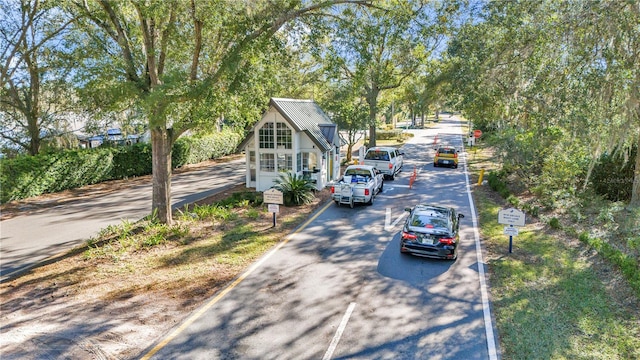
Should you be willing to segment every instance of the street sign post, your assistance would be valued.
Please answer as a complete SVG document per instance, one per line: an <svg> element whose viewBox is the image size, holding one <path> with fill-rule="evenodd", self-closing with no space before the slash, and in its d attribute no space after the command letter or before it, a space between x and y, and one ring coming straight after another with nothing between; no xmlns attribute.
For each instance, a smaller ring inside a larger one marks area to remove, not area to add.
<svg viewBox="0 0 640 360"><path fill-rule="evenodd" d="M279 205L283 203L283 194L279 189L271 188L263 192L263 202L268 204L268 210L273 213L273 227L277 226L276 225L276 215L279 211Z"/></svg>
<svg viewBox="0 0 640 360"><path fill-rule="evenodd" d="M509 236L509 253L512 253L513 236L518 236L519 230L516 226L525 226L525 213L521 211L514 208L504 209L499 211L498 216L498 223L508 225L504 227L504 234Z"/></svg>

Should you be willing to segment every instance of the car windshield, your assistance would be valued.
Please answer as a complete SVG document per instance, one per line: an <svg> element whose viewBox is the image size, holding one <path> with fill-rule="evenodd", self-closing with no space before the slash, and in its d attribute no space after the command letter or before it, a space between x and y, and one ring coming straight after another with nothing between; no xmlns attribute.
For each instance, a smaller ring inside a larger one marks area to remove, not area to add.
<svg viewBox="0 0 640 360"><path fill-rule="evenodd" d="M389 161L389 155L387 151L370 150L365 154L365 159L370 160L378 160Z"/></svg>
<svg viewBox="0 0 640 360"><path fill-rule="evenodd" d="M449 148L442 148L437 151L441 154L455 154L455 149Z"/></svg>
<svg viewBox="0 0 640 360"><path fill-rule="evenodd" d="M425 228L446 231L449 229L449 224L447 218L437 217L427 214L422 214L418 213L413 215L410 222L410 226L415 227L423 227Z"/></svg>
<svg viewBox="0 0 640 360"><path fill-rule="evenodd" d="M352 176L356 175L361 176L370 176L371 174L372 173L368 170L364 169L347 169L345 173L346 176Z"/></svg>

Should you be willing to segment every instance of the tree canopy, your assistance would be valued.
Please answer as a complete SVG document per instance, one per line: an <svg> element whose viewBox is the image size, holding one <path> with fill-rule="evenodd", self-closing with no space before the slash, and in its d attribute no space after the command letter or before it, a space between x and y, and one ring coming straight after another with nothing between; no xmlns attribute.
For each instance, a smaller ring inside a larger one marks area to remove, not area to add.
<svg viewBox="0 0 640 360"><path fill-rule="evenodd" d="M555 196L574 193L577 189L586 187L591 170L601 154L616 151L628 151L640 143L639 79L638 75L640 6L636 2L603 1L582 2L492 2L484 4L470 22L461 27L448 49L452 59L451 68L460 107L478 126L498 130L504 135L501 142L505 163L535 184L540 192ZM631 206L640 206L640 156L637 156L633 188Z"/></svg>
<svg viewBox="0 0 640 360"><path fill-rule="evenodd" d="M582 2L442 1L406 0L260 0L256 1L210 0L203 1L63 0L57 2L21 1L19 7L5 0L0 0L3 21L0 25L0 136L33 155L41 151L50 137L62 135L68 128L68 111L86 111L96 118L115 118L150 131L153 151L153 212L161 222L171 223L171 145L186 131L215 131L226 125L248 130L264 111L271 96L314 98L329 110L340 125L355 135L369 127L370 145L375 145L375 133L383 107L408 108L412 116L451 103L482 129L496 132L504 167L525 179L538 194L552 198L571 196L589 187L591 175L601 158L615 153L634 164L630 206L640 206L640 151L636 151L640 142L640 3L606 0Z"/></svg>

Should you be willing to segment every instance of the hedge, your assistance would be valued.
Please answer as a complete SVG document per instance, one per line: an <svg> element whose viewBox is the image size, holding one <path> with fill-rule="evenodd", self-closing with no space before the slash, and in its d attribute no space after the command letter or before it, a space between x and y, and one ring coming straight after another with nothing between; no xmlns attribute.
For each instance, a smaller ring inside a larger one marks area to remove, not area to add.
<svg viewBox="0 0 640 360"><path fill-rule="evenodd" d="M80 149L0 160L0 203L32 197L47 193L52 193L106 181L148 175L152 173L152 153L151 144L139 143L131 146L115 147L101 147L93 149ZM217 158L234 153L243 136L232 130L224 130L213 134L204 136L179 138L174 144L172 150L172 164L173 168Z"/></svg>

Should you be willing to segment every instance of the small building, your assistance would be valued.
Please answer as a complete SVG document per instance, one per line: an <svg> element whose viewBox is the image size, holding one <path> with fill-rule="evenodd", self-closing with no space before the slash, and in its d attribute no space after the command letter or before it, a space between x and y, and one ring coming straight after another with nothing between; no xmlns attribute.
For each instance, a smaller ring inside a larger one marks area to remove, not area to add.
<svg viewBox="0 0 640 360"><path fill-rule="evenodd" d="M264 191L274 186L274 180L278 179L281 173L288 172L310 179L316 184L316 189L321 190L331 181L339 177L340 167L340 139L338 133L338 128L314 101L294 99L272 98L267 111L239 145L239 150L244 150L246 158L246 186L260 191Z"/></svg>
<svg viewBox="0 0 640 360"><path fill-rule="evenodd" d="M124 136L119 128L114 128L112 129L108 129L106 135L99 135L88 137L83 137L77 136L81 144L87 144L82 147L96 148L102 145L106 141L120 146L131 145L140 142L140 135L130 135Z"/></svg>

